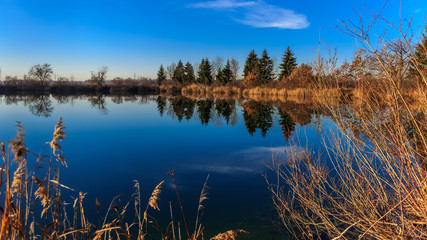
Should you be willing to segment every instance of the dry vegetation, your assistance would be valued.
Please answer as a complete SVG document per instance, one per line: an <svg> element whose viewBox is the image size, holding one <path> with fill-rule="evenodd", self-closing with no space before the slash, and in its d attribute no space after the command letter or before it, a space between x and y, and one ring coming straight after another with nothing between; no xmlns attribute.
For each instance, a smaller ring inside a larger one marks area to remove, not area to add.
<svg viewBox="0 0 427 240"><path fill-rule="evenodd" d="M316 95L314 95L312 90L307 88L300 88L290 89L275 87L262 87L262 86L244 89L234 86L211 86L192 84L181 89L181 95L193 99L205 98L226 99L248 99L258 101L276 101L285 102L291 100L304 101L309 100L314 101L313 97L320 98L333 98L337 99L341 94L341 90L336 88L332 89L318 89Z"/></svg>
<svg viewBox="0 0 427 240"><path fill-rule="evenodd" d="M163 230L150 215L149 211L160 211L158 203L162 189L163 181L154 188L145 205L141 196L139 181L135 181L135 190L130 200L123 205L119 204L121 196L117 196L112 200L104 217L98 220L98 225L96 219L88 219L85 214L84 203L86 193L80 192L73 202L68 203L63 200L61 193L63 189L73 190L59 182L59 166L67 166L67 162L62 153L61 141L65 139L64 128L61 117L55 127L52 140L46 144L50 151L49 157L35 154L27 149L25 141L25 130L18 121L18 131L16 137L7 144L2 141L0 156L3 160L0 176L0 185L2 201L0 205L1 221L0 239L135 239L139 240L146 239L187 239L191 240L204 239L203 233L204 227L200 224L203 206L203 201L207 199L205 182L200 196L194 231L190 233L184 213L182 212L185 225L186 233L181 233L181 223L172 217L172 206L170 205L171 222ZM234 239L246 231L240 230L231 230L211 238L216 240L223 239ZM29 169L29 159L37 159L33 170ZM99 217L100 203L96 198L96 208ZM134 213L134 219L129 221L129 213ZM47 169L42 168L47 157ZM176 189L179 201L182 207L177 187ZM150 234L149 229L156 232Z"/></svg>
<svg viewBox="0 0 427 240"><path fill-rule="evenodd" d="M399 40L387 40L381 36L374 40L369 38L372 27L376 21L384 20L379 13L368 24L364 24L363 17L359 16L361 25L343 24L341 30L358 40L364 47L363 52L366 57L357 59L370 59L370 66L375 66L377 75L373 75L364 69L358 69L362 72L354 78L359 87L353 96L357 98L356 105L335 107L319 100L322 107L330 112L337 131L332 132L333 137L324 141L327 152L321 157L315 156L308 151L293 151L285 163L274 160L271 168L277 175L276 182L269 181L269 187L278 213L286 229L297 239L427 239L427 124L425 99L427 83L425 71L417 67L416 87L405 85L409 80L402 73L407 70L407 65L420 66L413 54L414 45L412 28L410 22L407 28L390 26L402 34ZM341 77L336 73L333 59L325 60L320 57L316 63L318 75L322 76L322 82L319 81L318 89L328 88L334 85L339 86ZM396 42L401 49L404 55L396 56ZM417 108L411 107L411 101L416 101ZM405 58L406 65L397 63ZM374 46L373 41L379 43Z"/></svg>

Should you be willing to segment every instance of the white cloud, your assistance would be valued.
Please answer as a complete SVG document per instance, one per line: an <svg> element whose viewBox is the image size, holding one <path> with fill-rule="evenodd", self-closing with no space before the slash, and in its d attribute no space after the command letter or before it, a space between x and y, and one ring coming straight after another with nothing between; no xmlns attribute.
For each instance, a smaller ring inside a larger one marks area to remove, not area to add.
<svg viewBox="0 0 427 240"><path fill-rule="evenodd" d="M190 5L190 7L197 8L209 8L216 9L227 8L231 8L246 7L251 6L257 4L257 2L253 1L244 1L224 0L218 0L216 1L210 1L197 3Z"/></svg>
<svg viewBox="0 0 427 240"><path fill-rule="evenodd" d="M417 14L415 13L419 13L423 11L424 10L420 8L416 8L418 9L415 9L414 13Z"/></svg>
<svg viewBox="0 0 427 240"><path fill-rule="evenodd" d="M190 169L199 171L222 174L258 174L266 169L268 163L273 159L281 161L285 161L290 156L291 152L294 154L299 154L305 150L298 146L290 146L268 147L258 146L239 150L232 153L226 158L222 159L213 159L207 160L207 158L203 159L203 164L194 164L189 166Z"/></svg>
<svg viewBox="0 0 427 240"><path fill-rule="evenodd" d="M233 19L239 23L257 28L269 28L292 29L303 29L309 27L310 24L305 15L296 13L292 10L286 9L273 5L267 3L263 1L245 1L223 0L215 0L217 1L200 2L189 6L196 8L219 9L234 9L237 11L233 11Z"/></svg>
<svg viewBox="0 0 427 240"><path fill-rule="evenodd" d="M243 19L238 19L237 21L250 26L260 28L270 28L293 29L302 29L307 28L310 24L307 19L305 15L301 14L297 14L293 11L265 4L265 6L259 8L255 8L247 13L245 15Z"/></svg>

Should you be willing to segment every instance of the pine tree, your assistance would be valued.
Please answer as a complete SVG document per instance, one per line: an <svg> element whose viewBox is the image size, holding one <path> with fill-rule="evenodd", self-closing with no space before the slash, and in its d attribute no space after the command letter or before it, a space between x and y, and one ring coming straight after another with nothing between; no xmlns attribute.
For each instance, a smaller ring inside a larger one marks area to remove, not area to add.
<svg viewBox="0 0 427 240"><path fill-rule="evenodd" d="M231 81L233 76L231 68L230 62L231 61L227 60L227 64L226 65L223 69L219 69L217 75L217 80L220 84L224 85Z"/></svg>
<svg viewBox="0 0 427 240"><path fill-rule="evenodd" d="M184 66L181 60L180 59L177 65L173 74L173 76L172 80L176 83L183 83L185 78L185 71Z"/></svg>
<svg viewBox="0 0 427 240"><path fill-rule="evenodd" d="M195 82L195 78L193 66L188 62L187 62L184 69L185 78L184 79L184 83L189 84L193 83Z"/></svg>
<svg viewBox="0 0 427 240"><path fill-rule="evenodd" d="M197 79L196 79L198 83L202 84L204 79L203 67L205 63L205 59L204 58L200 61L202 62L200 63L197 75Z"/></svg>
<svg viewBox="0 0 427 240"><path fill-rule="evenodd" d="M282 60L282 64L281 62L280 67L281 71L279 75L279 80L282 81L283 79L284 78L289 76L296 67L297 66L296 59L294 56L294 55L290 49L289 45L287 48L287 49L284 54Z"/></svg>
<svg viewBox="0 0 427 240"><path fill-rule="evenodd" d="M164 68L163 65L161 65L157 74L157 83L159 86L163 84L162 83L166 81L166 73Z"/></svg>
<svg viewBox="0 0 427 240"><path fill-rule="evenodd" d="M223 72L221 68L219 68L216 74L216 83L223 84L224 81L224 77Z"/></svg>
<svg viewBox="0 0 427 240"><path fill-rule="evenodd" d="M268 55L267 50L264 50L261 57L258 62L257 72L259 75L258 77L260 81L262 84L266 84L271 82L273 78L273 61Z"/></svg>
<svg viewBox="0 0 427 240"><path fill-rule="evenodd" d="M202 59L201 63L199 66L198 76L197 81L202 84L209 85L212 83L211 66L208 59Z"/></svg>
<svg viewBox="0 0 427 240"><path fill-rule="evenodd" d="M250 72L254 74L256 70L257 66L259 60L256 53L255 53L253 49L249 54L246 60L243 72L244 72L244 77L246 77Z"/></svg>
<svg viewBox="0 0 427 240"><path fill-rule="evenodd" d="M228 59L226 65L222 70L222 79L221 81L223 85L224 83L224 85L231 81L233 77L233 74L231 68L230 62Z"/></svg>
<svg viewBox="0 0 427 240"><path fill-rule="evenodd" d="M426 34L423 34L423 38L420 43L416 45L414 57L417 65L416 67L413 62L411 65L412 65L410 71L414 76L420 77L420 72L425 75L423 76L427 78L427 35ZM426 27L426 33L427 31L427 25ZM419 73L418 70L420 71Z"/></svg>
<svg viewBox="0 0 427 240"><path fill-rule="evenodd" d="M213 80L211 72L212 72L212 68L210 63L208 59L206 58L204 67L205 77L205 83L206 85L210 85L211 84Z"/></svg>

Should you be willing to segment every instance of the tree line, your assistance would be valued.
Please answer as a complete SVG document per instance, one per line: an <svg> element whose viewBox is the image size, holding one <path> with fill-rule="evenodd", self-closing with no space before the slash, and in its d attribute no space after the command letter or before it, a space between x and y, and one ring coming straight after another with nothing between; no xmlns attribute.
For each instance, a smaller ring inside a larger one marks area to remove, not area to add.
<svg viewBox="0 0 427 240"><path fill-rule="evenodd" d="M107 66L99 67L98 71L92 71L90 79L83 81L74 81L74 77L69 78L63 77L55 77L53 81L53 76L54 72L52 66L47 63L34 65L30 68L27 75L26 73L21 80L18 77L6 76L4 81L0 82L0 93L23 93L27 94L40 93L83 93L118 94L135 94L156 93L158 88L154 80L143 77L122 79L124 78L117 77L111 80L107 80L108 68Z"/></svg>
<svg viewBox="0 0 427 240"><path fill-rule="evenodd" d="M208 58L203 58L201 62L193 65L188 62L184 65L181 60L176 64L171 64L165 68L161 65L157 74L157 85L169 84L182 86L190 84L217 85L223 85L232 84L244 87L269 86L293 89L294 88L343 87L348 88L362 88L366 86L381 85L381 80L385 78L384 70L390 73L397 83L397 87L407 89L415 88L420 85L421 80L426 82L427 76L427 25L420 42L410 46L402 40L391 40L385 43L376 52L371 52L361 49L357 49L349 61L345 60L340 66L334 50L328 49L329 57L318 56L312 63L307 64L303 63L298 65L296 57L290 47L285 50L282 56L281 62L278 66L278 71L275 71L275 64L265 49L259 57L253 49L247 56L243 69L243 75L239 78L240 65L234 58L225 62L222 57L217 57L211 63ZM377 58L381 59L383 65L378 64Z"/></svg>
<svg viewBox="0 0 427 240"><path fill-rule="evenodd" d="M398 87L407 88L412 88L419 85L420 81L425 81L427 73L427 37L424 31L419 43L408 47L408 44L401 40L390 40L374 53L359 49L355 52L350 62L346 60L338 67L336 53L332 52L328 58L319 57L310 64L297 64L297 59L289 46L285 51L276 71L274 62L265 49L259 57L253 49L248 55L242 70L244 75L240 75L241 66L235 58L225 60L221 57L216 57L211 61L207 58L203 58L200 63L193 64L179 60L177 64L173 63L165 67L161 65L158 71L156 80L141 77L131 79L115 78L109 81L107 79L108 67L104 66L91 73L91 78L83 82L73 80L73 78L59 77L53 81L53 69L49 63L33 65L21 80L16 77L8 76L0 83L0 92L30 92L37 91L76 92L131 93L155 90L157 86L166 85L183 86L193 84L213 85L218 86L231 84L244 87L269 86L287 88L309 88L323 86L363 87L378 83L384 76L383 67L396 79ZM376 60L377 56L385 64L380 66Z"/></svg>
<svg viewBox="0 0 427 240"><path fill-rule="evenodd" d="M297 66L296 59L289 46L282 56L282 62L279 66L280 72L277 76L274 72L274 63L268 54L267 50L264 50L259 58L253 49L249 54L243 68L243 80L239 78L240 63L234 58L225 60L221 57L216 57L211 63L208 58L204 58L195 66L188 62L184 65L181 59L177 64L173 63L165 68L163 65L160 66L157 75L157 85L169 84L182 85L195 84L193 83L208 85L225 85L231 83L236 83L240 79L244 85L249 86L271 83L275 79L281 80L289 76Z"/></svg>

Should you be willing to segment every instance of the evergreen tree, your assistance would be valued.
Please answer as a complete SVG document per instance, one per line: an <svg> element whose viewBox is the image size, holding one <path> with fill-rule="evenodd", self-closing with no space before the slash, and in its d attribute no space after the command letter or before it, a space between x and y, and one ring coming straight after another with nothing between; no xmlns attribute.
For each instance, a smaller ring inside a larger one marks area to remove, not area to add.
<svg viewBox="0 0 427 240"><path fill-rule="evenodd" d="M216 74L216 83L223 84L224 78L223 72L221 68L219 68Z"/></svg>
<svg viewBox="0 0 427 240"><path fill-rule="evenodd" d="M221 83L225 85L226 84L232 80L233 76L233 74L231 68L230 62L228 59L226 65L222 70L221 76L222 75Z"/></svg>
<svg viewBox="0 0 427 240"><path fill-rule="evenodd" d="M185 66L184 71L185 76L184 83L189 84L193 83L195 82L195 78L193 66L188 62L187 62Z"/></svg>
<svg viewBox="0 0 427 240"><path fill-rule="evenodd" d="M166 73L164 68L163 65L161 65L157 74L157 83L159 86L163 84L162 83L166 81Z"/></svg>
<svg viewBox="0 0 427 240"><path fill-rule="evenodd" d="M258 77L260 81L262 84L266 84L271 82L273 78L273 61L268 55L267 50L264 50L261 57L258 62L257 72L259 75Z"/></svg>
<svg viewBox="0 0 427 240"><path fill-rule="evenodd" d="M202 62L200 63L197 75L197 79L196 79L198 83L202 84L204 79L204 76L203 67L205 63L205 59L204 58L200 61Z"/></svg>
<svg viewBox="0 0 427 240"><path fill-rule="evenodd" d="M183 83L185 78L185 71L184 66L181 60L180 59L177 65L173 74L173 76L172 80L176 83Z"/></svg>
<svg viewBox="0 0 427 240"><path fill-rule="evenodd" d="M421 42L422 43L417 44L416 48L415 49L415 55L414 57L417 65L416 67L413 62L411 65L412 65L410 71L414 76L420 76L420 74L417 69L418 68L420 72L426 76L427 74L427 35L423 34L423 38ZM426 33L427 31L427 25L426 27Z"/></svg>
<svg viewBox="0 0 427 240"><path fill-rule="evenodd" d="M287 48L287 49L284 54L282 60L282 64L281 62L280 67L281 71L279 75L279 80L281 81L284 79L282 78L288 77L297 66L296 59L294 56L294 55L290 49L289 45Z"/></svg>
<svg viewBox="0 0 427 240"><path fill-rule="evenodd" d="M212 83L211 66L208 59L202 59L200 66L199 64L199 69L197 81L202 84L209 85Z"/></svg>
<svg viewBox="0 0 427 240"><path fill-rule="evenodd" d="M249 54L246 60L243 72L244 72L244 77L246 77L250 72L254 74L257 67L258 61L259 60L256 53L255 53L253 49Z"/></svg>

